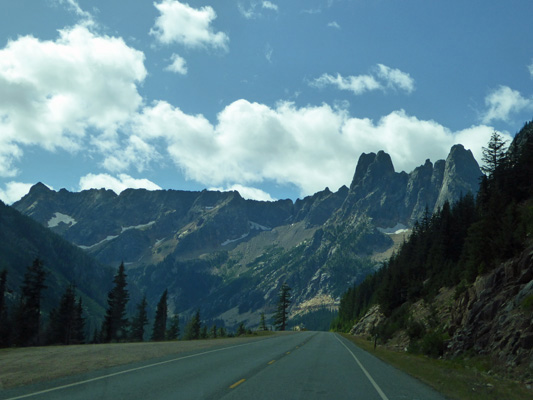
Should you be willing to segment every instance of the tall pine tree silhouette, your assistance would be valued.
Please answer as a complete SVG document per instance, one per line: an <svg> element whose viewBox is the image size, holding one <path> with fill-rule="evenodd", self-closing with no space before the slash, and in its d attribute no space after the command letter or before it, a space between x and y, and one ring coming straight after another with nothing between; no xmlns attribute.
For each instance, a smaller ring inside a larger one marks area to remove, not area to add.
<svg viewBox="0 0 533 400"><path fill-rule="evenodd" d="M107 302L108 306L102 327L101 338L102 342L122 341L127 338L128 321L126 317L126 306L129 299L129 294L126 288L127 284L124 263L122 262L114 278L114 286L109 293Z"/></svg>

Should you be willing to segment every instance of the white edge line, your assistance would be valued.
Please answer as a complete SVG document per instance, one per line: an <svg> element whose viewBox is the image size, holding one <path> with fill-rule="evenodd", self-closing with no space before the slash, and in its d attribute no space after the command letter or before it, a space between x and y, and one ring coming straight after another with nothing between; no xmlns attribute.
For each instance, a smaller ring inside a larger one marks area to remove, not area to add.
<svg viewBox="0 0 533 400"><path fill-rule="evenodd" d="M249 345L257 342L256 340L251 342L212 350L168 360L159 362L130 369L81 381L40 391L5 399L6 400L15 400L27 398L44 394L55 391L77 386L96 381L105 379L116 376L149 368L174 362L203 355Z"/></svg>
<svg viewBox="0 0 533 400"><path fill-rule="evenodd" d="M383 400L389 400L388 398L381 389L372 377L352 351L349 349L344 342L340 340L337 334L335 334L336 339L345 347L352 356L361 369L375 389Z"/></svg>

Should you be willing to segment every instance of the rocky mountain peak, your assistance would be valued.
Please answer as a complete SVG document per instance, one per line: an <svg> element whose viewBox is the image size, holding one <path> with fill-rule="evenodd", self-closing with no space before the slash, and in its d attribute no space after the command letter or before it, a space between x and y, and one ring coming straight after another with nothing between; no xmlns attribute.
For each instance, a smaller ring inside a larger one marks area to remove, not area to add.
<svg viewBox="0 0 533 400"><path fill-rule="evenodd" d="M394 167L390 155L381 150L377 154L372 152L368 154L362 153L359 159L350 189L353 189L356 185L361 185L371 184L377 180L383 179L385 177L394 174Z"/></svg>
<svg viewBox="0 0 533 400"><path fill-rule="evenodd" d="M461 144L457 144L452 147L445 164L443 179L440 193L435 205L435 209L442 206L446 201L452 203L462 196L466 195L469 193L476 194L478 189L481 175L480 168L471 151L466 149Z"/></svg>
<svg viewBox="0 0 533 400"><path fill-rule="evenodd" d="M38 184L33 185L30 189L30 193L35 196L36 195L48 193L52 192L53 191L41 182L36 183Z"/></svg>

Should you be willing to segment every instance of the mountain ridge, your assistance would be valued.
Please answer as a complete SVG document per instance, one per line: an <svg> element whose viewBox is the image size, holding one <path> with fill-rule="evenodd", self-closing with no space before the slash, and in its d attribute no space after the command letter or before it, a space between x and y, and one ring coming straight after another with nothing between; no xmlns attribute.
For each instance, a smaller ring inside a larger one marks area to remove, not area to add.
<svg viewBox="0 0 533 400"><path fill-rule="evenodd" d="M203 308L208 318L238 321L239 316L248 318L248 323L254 324L260 311L272 312L279 286L286 280L293 288L295 310L315 298L329 298L333 308L347 286L361 280L376 267L370 256L391 247L392 241L382 230L398 225L408 227L421 216L426 208L436 209L438 199L455 202L464 188L476 193L478 184L471 182L472 170L482 175L471 152L458 145L453 147L446 161L440 160L433 165L429 160L409 174L405 172L396 173L390 156L383 151L360 155L350 188L343 186L336 193L327 189L302 199L265 202L243 199L238 192L157 190L128 189L117 195L110 190L96 189L73 193L63 189L56 192L39 183L23 198L12 206L83 249L102 263L115 266L124 261L131 279L148 295L149 300L154 304L165 286L169 287L170 308L185 314L198 307ZM198 288L193 293L183 279L190 279L189 286ZM447 173L453 175L443 187Z"/></svg>

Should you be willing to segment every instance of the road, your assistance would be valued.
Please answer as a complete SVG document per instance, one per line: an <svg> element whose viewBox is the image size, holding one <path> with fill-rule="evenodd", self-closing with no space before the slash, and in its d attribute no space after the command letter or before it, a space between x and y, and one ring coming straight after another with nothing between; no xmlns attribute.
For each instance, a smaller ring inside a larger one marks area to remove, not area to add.
<svg viewBox="0 0 533 400"><path fill-rule="evenodd" d="M303 332L291 334L271 336L261 340L191 353L173 358L161 359L98 371L92 373L0 392L0 399L10 400L21 399L41 400L62 399L74 400L91 399L135 400L168 399L276 399L328 399L397 400L401 399L444 400L443 396L414 379L365 352L337 334L324 332Z"/></svg>

